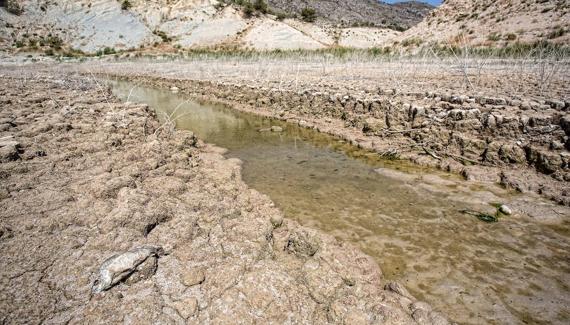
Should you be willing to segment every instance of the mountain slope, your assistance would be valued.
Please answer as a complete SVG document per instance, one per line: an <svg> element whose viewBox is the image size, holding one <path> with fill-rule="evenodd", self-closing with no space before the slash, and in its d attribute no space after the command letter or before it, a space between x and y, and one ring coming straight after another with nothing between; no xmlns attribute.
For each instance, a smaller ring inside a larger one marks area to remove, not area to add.
<svg viewBox="0 0 570 325"><path fill-rule="evenodd" d="M355 0L351 1L337 0L314 0L310 1L302 0L268 0L269 5L274 11L298 15L305 8L314 8L319 19L337 24L346 26L365 25L399 29L406 29L420 22L434 7L425 3L412 1L400 3L393 5L373 0Z"/></svg>
<svg viewBox="0 0 570 325"><path fill-rule="evenodd" d="M248 16L242 12L243 8L235 5L226 5L215 0L182 0L175 2L167 0L129 0L129 6L124 6L121 1L113 0L61 0L57 2L42 0L18 1L24 12L17 15L0 7L0 26L6 27L0 30L0 47L6 50L37 50L49 52L73 49L89 53L104 51L138 49L142 47L155 47L159 49L228 47L248 48L262 50L285 49L316 49L338 45L358 47L370 47L379 46L398 35L397 31L375 28L342 28L334 27L329 24L311 24L292 19L279 20L276 16L257 14Z"/></svg>
<svg viewBox="0 0 570 325"><path fill-rule="evenodd" d="M473 45L482 45L499 46L514 42L533 42L543 40L561 43L568 43L570 39L570 1L564 0L446 0L440 7L429 13L426 19L403 34L401 39L412 38L418 38L424 41L431 41L443 43L459 41L459 39Z"/></svg>

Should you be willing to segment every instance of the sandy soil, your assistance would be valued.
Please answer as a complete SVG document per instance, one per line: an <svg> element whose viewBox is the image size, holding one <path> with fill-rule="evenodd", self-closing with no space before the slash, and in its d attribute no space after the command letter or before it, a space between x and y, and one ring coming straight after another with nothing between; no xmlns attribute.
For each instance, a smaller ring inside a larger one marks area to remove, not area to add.
<svg viewBox="0 0 570 325"><path fill-rule="evenodd" d="M381 270L370 258L349 245L283 218L269 199L250 189L241 181L239 161L223 159L222 150L202 143L191 133L175 131L167 124L160 125L147 106L117 102L106 89L85 77L55 73L38 73L21 68L2 68L0 82L1 125L0 142L0 252L3 256L0 271L0 323L121 323L134 324L167 323L234 323L238 319L244 323L318 323L447 324L445 318L424 303L417 301L400 285L383 280Z"/></svg>

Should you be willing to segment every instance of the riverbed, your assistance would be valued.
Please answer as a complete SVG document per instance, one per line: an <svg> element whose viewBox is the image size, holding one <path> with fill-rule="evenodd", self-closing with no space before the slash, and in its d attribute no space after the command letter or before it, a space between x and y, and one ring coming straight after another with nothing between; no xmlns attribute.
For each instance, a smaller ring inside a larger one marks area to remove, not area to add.
<svg viewBox="0 0 570 325"><path fill-rule="evenodd" d="M567 208L557 206L536 196L509 192L495 185L467 182L455 175L415 166L407 162L382 159L376 154L354 147L339 139L291 124L237 111L225 106L197 103L170 91L142 87L126 82L112 83L115 94L126 100L146 103L156 110L160 118L174 119L178 128L192 130L200 139L227 149L226 157L239 158L242 162L242 177L249 186L270 197L286 216L306 226L317 228L355 245L377 260L387 278L401 282L418 298L425 300L454 320L463 323L567 323L570 319L570 269L567 253L570 249L570 228ZM515 214L501 217L497 223L486 223L462 211L467 210L494 213L496 204L507 204L513 208ZM272 126L282 128L280 132L270 132Z"/></svg>

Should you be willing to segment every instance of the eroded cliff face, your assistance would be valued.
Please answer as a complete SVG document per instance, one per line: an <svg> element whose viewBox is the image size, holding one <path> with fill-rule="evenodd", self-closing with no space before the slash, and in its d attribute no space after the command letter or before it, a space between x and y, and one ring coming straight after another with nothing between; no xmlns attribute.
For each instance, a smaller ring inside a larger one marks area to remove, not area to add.
<svg viewBox="0 0 570 325"><path fill-rule="evenodd" d="M84 77L8 69L2 71L0 98L3 109L0 113L1 182L0 203L0 251L4 257L0 274L0 321L7 323L71 322L90 323L156 323L160 322L269 323L334 323L447 324L445 318L424 303L417 301L399 284L385 282L379 267L369 257L350 246L333 238L285 219L268 198L250 189L241 181L239 161L223 158L221 149L202 144L192 133L175 131L169 123L159 123L148 106L117 102L104 86Z"/></svg>

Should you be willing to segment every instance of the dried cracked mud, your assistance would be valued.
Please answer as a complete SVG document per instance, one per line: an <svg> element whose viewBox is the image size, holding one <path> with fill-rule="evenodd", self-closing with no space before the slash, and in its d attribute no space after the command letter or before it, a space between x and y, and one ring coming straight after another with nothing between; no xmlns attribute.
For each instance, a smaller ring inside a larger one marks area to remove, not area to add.
<svg viewBox="0 0 570 325"><path fill-rule="evenodd" d="M425 66L417 62L397 62L391 63L365 62L360 65L349 63L318 63L312 61L291 63L287 61L255 60L251 62L198 60L192 61L145 61L144 68L139 69L140 63L117 60L117 62L89 62L73 68L89 73L94 72L108 78L123 78L139 84L165 88L177 87L180 92L195 98L227 104L237 109L291 122L337 136L356 146L375 151L384 156L410 160L419 165L434 167L462 175L467 179L497 183L524 193L537 193L562 205L570 206L570 194L568 187L570 176L570 121L567 79L569 71L565 68L548 84L541 82L531 70L520 74L485 71L478 80L477 90L466 90L460 77L445 69L437 69L430 65ZM509 70L508 65L498 70Z"/></svg>
<svg viewBox="0 0 570 325"><path fill-rule="evenodd" d="M0 252L3 257L0 267L0 323L12 324L55 323L123 323L129 324L166 323L245 323L448 324L446 318L425 303L415 299L399 284L386 282L378 265L369 257L350 245L286 219L268 198L248 188L241 180L239 160L223 158L223 150L203 143L190 132L175 131L159 123L147 106L119 102L102 86L85 78L67 74L37 73L32 77L13 68L0 71Z"/></svg>

